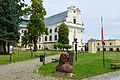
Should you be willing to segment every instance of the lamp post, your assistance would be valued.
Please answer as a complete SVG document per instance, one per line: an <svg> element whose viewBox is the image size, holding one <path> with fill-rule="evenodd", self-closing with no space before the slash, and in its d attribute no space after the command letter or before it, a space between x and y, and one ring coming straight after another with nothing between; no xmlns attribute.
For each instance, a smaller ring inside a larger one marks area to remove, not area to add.
<svg viewBox="0 0 120 80"><path fill-rule="evenodd" d="M83 42L82 44L82 52L84 55L84 52L85 48L84 50L85 46Z"/></svg>
<svg viewBox="0 0 120 80"><path fill-rule="evenodd" d="M78 41L77 43L77 38L74 38L73 44L74 43L75 43L75 47L76 55L75 59L77 62L77 45Z"/></svg>

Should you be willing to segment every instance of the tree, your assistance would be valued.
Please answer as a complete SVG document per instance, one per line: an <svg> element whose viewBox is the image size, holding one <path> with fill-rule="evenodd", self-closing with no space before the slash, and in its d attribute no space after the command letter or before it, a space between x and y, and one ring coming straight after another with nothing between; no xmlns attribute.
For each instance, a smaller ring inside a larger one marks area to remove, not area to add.
<svg viewBox="0 0 120 80"><path fill-rule="evenodd" d="M68 51L68 48L69 50L72 46L68 44L64 44L63 47L64 48Z"/></svg>
<svg viewBox="0 0 120 80"><path fill-rule="evenodd" d="M69 30L66 24L64 23L63 23L59 26L58 37L58 43L65 44L69 44L69 38L68 40Z"/></svg>
<svg viewBox="0 0 120 80"><path fill-rule="evenodd" d="M65 48L68 52L68 48L69 50L72 46L68 44L55 43L53 46L54 46L54 50L55 49L59 48L60 50L63 49L64 50Z"/></svg>
<svg viewBox="0 0 120 80"><path fill-rule="evenodd" d="M45 28L44 17L46 14L45 8L43 6L43 0L31 0L32 2L31 9L30 7L31 15L30 20L27 28L28 30L28 38L29 36L28 42L35 44L34 45L34 50L37 50L37 46L36 43L37 45L37 41L39 37L40 36L42 35L40 34L45 34L43 33L47 34L47 28Z"/></svg>
<svg viewBox="0 0 120 80"><path fill-rule="evenodd" d="M4 45L4 53L6 53L6 46L5 48L6 44L6 41L8 41L7 43L8 47L8 54L9 52L9 47L10 43L9 41L13 42L17 43L18 39L19 41L19 36L18 27L19 29L20 16L22 16L24 12L22 9L25 5L25 4L20 1L22 0L0 0L0 39L1 37L0 43ZM5 40L2 40L3 39Z"/></svg>

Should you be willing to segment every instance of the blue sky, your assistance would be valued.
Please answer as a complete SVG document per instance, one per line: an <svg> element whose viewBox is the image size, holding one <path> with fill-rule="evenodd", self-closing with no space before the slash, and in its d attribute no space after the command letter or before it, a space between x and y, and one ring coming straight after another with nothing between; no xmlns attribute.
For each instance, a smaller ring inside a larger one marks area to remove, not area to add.
<svg viewBox="0 0 120 80"><path fill-rule="evenodd" d="M101 29L101 25L100 20L101 16L103 17L104 31L105 39L120 39L120 0L44 0L44 6L47 12L46 18L48 16L50 16L67 10L67 7L71 6L75 6L79 8L81 11L81 18L85 25L85 30L84 41L85 43L88 39L93 38L97 39L101 39L101 35L100 31ZM26 0L27 3L30 4L29 1L30 0Z"/></svg>

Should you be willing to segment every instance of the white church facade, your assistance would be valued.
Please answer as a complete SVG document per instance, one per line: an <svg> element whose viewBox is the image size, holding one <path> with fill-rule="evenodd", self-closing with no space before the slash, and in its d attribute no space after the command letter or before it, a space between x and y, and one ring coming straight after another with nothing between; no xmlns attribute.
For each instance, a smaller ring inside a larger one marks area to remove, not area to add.
<svg viewBox="0 0 120 80"><path fill-rule="evenodd" d="M73 45L72 44L74 40L74 38L76 38L78 43L78 50L81 50L83 41L84 33L84 29L85 31L84 25L81 19L81 11L77 8L74 6L70 6L72 7L68 7L67 10L67 11L62 12L58 14L45 18L45 24L48 29L48 33L50 34L46 35L42 35L39 37L37 45L38 49L43 49L44 47L49 49L53 49L54 48L53 45L57 42L58 38L58 31L59 27L58 26L62 23L64 22L68 27L69 31L69 37L68 35L69 41L69 45ZM27 22L30 20L24 17L20 25L20 29L19 31L21 35L20 37L19 44L21 47L21 36L23 36L25 31L27 31L26 26L27 28ZM24 47L29 48L28 44L27 46Z"/></svg>

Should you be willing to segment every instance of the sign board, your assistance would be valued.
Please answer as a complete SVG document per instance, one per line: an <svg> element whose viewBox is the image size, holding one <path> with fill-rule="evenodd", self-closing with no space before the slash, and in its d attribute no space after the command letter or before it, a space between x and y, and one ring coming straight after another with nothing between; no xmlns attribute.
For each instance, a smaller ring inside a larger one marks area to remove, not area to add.
<svg viewBox="0 0 120 80"><path fill-rule="evenodd" d="M9 49L9 54L12 54L13 52L13 46L10 46Z"/></svg>

